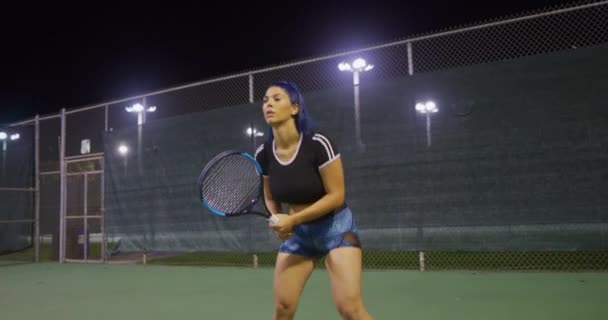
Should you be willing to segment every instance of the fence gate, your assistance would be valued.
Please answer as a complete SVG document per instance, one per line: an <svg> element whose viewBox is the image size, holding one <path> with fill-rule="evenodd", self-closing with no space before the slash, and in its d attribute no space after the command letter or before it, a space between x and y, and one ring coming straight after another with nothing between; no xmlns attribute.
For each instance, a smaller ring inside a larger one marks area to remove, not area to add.
<svg viewBox="0 0 608 320"><path fill-rule="evenodd" d="M64 245L65 261L72 262L102 262L105 255L105 249L103 233L104 218L103 169L103 155L89 155L85 156L65 157L66 166L65 217L63 222L64 228Z"/></svg>

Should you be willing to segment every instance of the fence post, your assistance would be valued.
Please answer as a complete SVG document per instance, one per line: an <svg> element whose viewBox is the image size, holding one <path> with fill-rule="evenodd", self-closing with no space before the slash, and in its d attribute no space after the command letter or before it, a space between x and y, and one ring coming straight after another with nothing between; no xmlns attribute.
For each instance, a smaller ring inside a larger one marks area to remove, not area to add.
<svg viewBox="0 0 608 320"><path fill-rule="evenodd" d="M61 112L61 122L60 145L60 208L59 241L59 262L64 264L65 260L65 253L66 231L66 189L67 185L66 180L67 180L65 158L66 125L66 109L62 107Z"/></svg>
<svg viewBox="0 0 608 320"><path fill-rule="evenodd" d="M35 233L34 237L35 255L35 262L39 262L40 246L40 185L39 162L39 138L40 134L39 123L39 115L36 115L35 120L35 179L35 187L34 185L35 193Z"/></svg>
<svg viewBox="0 0 608 320"><path fill-rule="evenodd" d="M414 73L413 54L412 44L411 42L407 42L407 53L408 69L408 73L411 77Z"/></svg>
<svg viewBox="0 0 608 320"><path fill-rule="evenodd" d="M424 251L419 251L419 270L422 272L426 271L425 270L425 258Z"/></svg>

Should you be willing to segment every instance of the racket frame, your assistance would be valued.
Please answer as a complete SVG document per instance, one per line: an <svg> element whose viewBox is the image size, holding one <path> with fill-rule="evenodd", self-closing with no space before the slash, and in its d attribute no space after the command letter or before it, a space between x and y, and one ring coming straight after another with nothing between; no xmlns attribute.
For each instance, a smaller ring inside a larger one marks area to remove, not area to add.
<svg viewBox="0 0 608 320"><path fill-rule="evenodd" d="M207 163L201 172L198 179L197 189L199 200L206 209L217 215L225 217L233 217L252 214L262 216L268 219L274 223L279 220L275 216L271 214L266 205L264 198L264 185L262 170L260 165L253 156L246 152L235 150L228 150L218 154ZM243 210L239 212L232 212L228 213L219 211L209 206L202 192L205 179L209 171L224 158L232 155L239 155L245 157L254 164L260 180L260 189L257 198ZM264 207L264 213L253 210L250 210L261 200Z"/></svg>

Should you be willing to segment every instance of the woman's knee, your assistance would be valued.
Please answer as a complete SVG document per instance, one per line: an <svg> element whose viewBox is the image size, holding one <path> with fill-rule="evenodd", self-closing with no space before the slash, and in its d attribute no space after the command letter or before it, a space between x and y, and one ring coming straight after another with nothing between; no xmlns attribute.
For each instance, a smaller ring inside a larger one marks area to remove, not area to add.
<svg viewBox="0 0 608 320"><path fill-rule="evenodd" d="M363 305L362 301L360 297L351 297L349 298L341 299L336 302L336 306L337 310L343 319L359 319L365 313L365 309Z"/></svg>
<svg viewBox="0 0 608 320"><path fill-rule="evenodd" d="M279 319L286 317L289 319L295 314L297 307L297 301L293 301L281 299L282 300L276 300L275 303L274 310Z"/></svg>

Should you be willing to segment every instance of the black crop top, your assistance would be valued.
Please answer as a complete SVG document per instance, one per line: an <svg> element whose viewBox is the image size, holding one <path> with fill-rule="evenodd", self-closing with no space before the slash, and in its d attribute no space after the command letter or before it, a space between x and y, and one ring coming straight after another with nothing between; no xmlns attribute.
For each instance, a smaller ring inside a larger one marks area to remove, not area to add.
<svg viewBox="0 0 608 320"><path fill-rule="evenodd" d="M270 189L273 200L284 203L299 204L305 204L314 202L324 196L326 192L319 171L323 167L339 157L340 155L334 143L325 134L316 133L308 135L300 135L300 140L294 156L289 161L281 161L275 153L275 147L274 140L260 145L256 151L255 157L262 167L263 175L268 176L270 181Z"/></svg>

